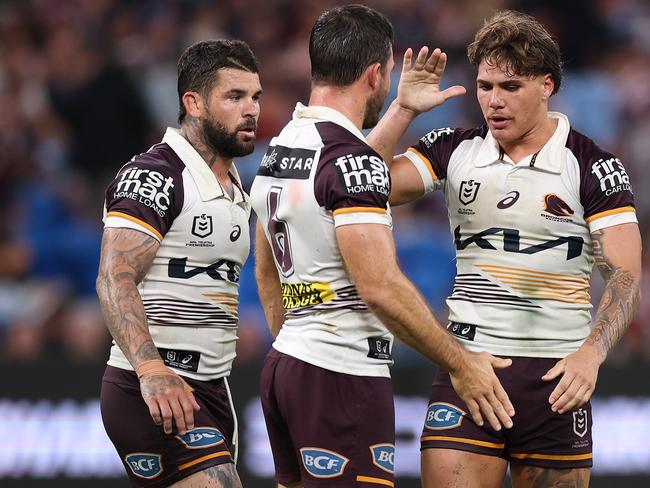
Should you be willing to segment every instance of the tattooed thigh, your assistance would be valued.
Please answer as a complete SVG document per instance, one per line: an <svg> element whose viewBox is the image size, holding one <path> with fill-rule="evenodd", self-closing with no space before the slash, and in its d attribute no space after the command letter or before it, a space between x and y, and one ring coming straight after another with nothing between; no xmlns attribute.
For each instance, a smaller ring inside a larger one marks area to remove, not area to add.
<svg viewBox="0 0 650 488"><path fill-rule="evenodd" d="M529 466L513 465L511 467L511 472L513 488L588 488L590 476L590 468L578 468L558 469L544 468Z"/></svg>
<svg viewBox="0 0 650 488"><path fill-rule="evenodd" d="M200 472L194 474L172 485L175 488L242 488L241 482L235 468L234 463L228 463L210 467Z"/></svg>

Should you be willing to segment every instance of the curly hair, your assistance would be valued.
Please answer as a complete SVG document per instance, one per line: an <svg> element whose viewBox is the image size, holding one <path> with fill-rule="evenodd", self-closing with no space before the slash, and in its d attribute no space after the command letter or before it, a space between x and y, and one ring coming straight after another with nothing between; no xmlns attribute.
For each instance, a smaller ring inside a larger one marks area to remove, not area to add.
<svg viewBox="0 0 650 488"><path fill-rule="evenodd" d="M532 16L511 10L505 10L497 13L483 25L468 48L467 53L470 61L476 68L483 61L492 66L499 66L510 75L535 76L550 74L554 82L553 95L559 90L562 78L562 64L559 46L549 32Z"/></svg>

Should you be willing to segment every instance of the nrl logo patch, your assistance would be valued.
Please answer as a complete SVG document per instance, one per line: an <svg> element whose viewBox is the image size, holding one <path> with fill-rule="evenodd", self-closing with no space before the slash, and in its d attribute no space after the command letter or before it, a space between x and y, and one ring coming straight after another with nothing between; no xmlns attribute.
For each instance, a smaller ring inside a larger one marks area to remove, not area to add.
<svg viewBox="0 0 650 488"><path fill-rule="evenodd" d="M480 183L473 180L469 180L465 181L462 181L459 191L459 202L466 206L472 203L476 200L478 191L480 187Z"/></svg>
<svg viewBox="0 0 650 488"><path fill-rule="evenodd" d="M213 231L213 224L212 217L205 214L201 214L200 216L194 216L193 223L191 233L196 236L200 238L204 238L210 235Z"/></svg>
<svg viewBox="0 0 650 488"><path fill-rule="evenodd" d="M584 437L587 432L588 424L587 412L584 408L580 408L572 413L573 417L573 429L574 433L580 437Z"/></svg>

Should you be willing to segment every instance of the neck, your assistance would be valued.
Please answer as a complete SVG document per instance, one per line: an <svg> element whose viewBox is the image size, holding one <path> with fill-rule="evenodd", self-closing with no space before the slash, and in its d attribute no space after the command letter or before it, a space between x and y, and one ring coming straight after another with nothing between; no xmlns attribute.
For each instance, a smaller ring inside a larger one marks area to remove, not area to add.
<svg viewBox="0 0 650 488"><path fill-rule="evenodd" d="M212 150L206 142L198 120L188 115L181 125L180 133L193 147L200 155L207 165L211 168L213 172L219 179L226 178L232 165L232 158L227 157Z"/></svg>
<svg viewBox="0 0 650 488"><path fill-rule="evenodd" d="M325 106L336 110L346 116L358 129L362 129L366 103L365 97L356 88L355 84L344 87L339 87L328 85L320 85L312 84L312 88L308 106Z"/></svg>
<svg viewBox="0 0 650 488"><path fill-rule="evenodd" d="M515 164L527 156L539 152L552 137L557 127L558 119L550 118L546 113L544 118L532 128L515 141L504 142L500 144L503 150L505 151Z"/></svg>

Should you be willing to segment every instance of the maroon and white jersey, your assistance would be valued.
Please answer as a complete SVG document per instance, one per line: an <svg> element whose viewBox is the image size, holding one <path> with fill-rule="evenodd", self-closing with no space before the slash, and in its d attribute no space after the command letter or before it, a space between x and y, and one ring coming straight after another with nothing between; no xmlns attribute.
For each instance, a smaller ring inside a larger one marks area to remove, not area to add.
<svg viewBox="0 0 650 488"><path fill-rule="evenodd" d="M165 363L182 375L201 380L213 379L228 375L235 355L238 319L238 292L240 271L249 254L250 241L248 232L250 205L233 164L230 173L234 186L234 199L226 194L212 171L192 146L177 130L169 128L161 142L123 166L106 191L104 222L106 228L131 228L147 234L161 242L160 246L149 270L138 287L144 306L151 335ZM133 369L119 347L114 344L107 364L124 369Z"/></svg>
<svg viewBox="0 0 650 488"><path fill-rule="evenodd" d="M453 293L447 299L450 323L448 327L469 349L503 355L541 357L563 357L577 350L589 334L591 321L589 283L594 262L591 232L615 225L637 222L629 178L620 160L571 128L568 119L560 113L549 113L558 123L555 134L540 151L515 164L504 154L486 126L475 129L438 129L429 133L404 153L418 169L428 190L443 189L457 255L457 272Z"/></svg>
<svg viewBox="0 0 650 488"><path fill-rule="evenodd" d="M388 365L391 363L392 336L361 299L346 270L338 246L335 233L335 227L353 224L376 224L390 226L391 220L388 202L390 183L388 169L381 157L369 147L362 133L342 114L328 107L308 107L298 104L291 120L278 136L272 139L251 189L251 201L271 246L281 283L286 320L273 346L277 350L314 365L333 371L362 376L389 376Z"/></svg>

